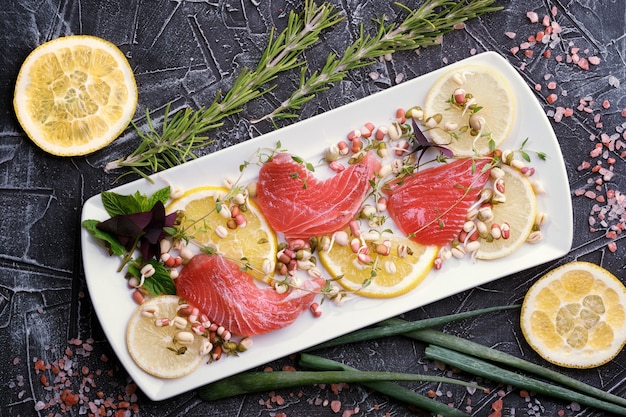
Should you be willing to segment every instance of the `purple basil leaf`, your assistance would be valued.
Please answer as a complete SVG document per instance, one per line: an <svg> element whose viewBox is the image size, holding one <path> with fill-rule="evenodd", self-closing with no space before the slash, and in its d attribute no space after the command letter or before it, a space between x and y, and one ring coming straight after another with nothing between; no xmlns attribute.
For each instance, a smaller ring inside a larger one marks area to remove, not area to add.
<svg viewBox="0 0 626 417"><path fill-rule="evenodd" d="M108 233L116 237L121 244L125 246L127 250L130 250L136 239L144 233L143 228L137 225L130 217L132 215L117 215L105 221L98 223L96 227L100 230Z"/></svg>
<svg viewBox="0 0 626 417"><path fill-rule="evenodd" d="M431 146L431 144L421 130L413 118L412 123L413 130L418 144L418 145L422 147L426 147Z"/></svg>
<svg viewBox="0 0 626 417"><path fill-rule="evenodd" d="M442 146L436 145L436 148L440 150L444 155L450 158L452 158L454 155L453 151L447 148Z"/></svg>

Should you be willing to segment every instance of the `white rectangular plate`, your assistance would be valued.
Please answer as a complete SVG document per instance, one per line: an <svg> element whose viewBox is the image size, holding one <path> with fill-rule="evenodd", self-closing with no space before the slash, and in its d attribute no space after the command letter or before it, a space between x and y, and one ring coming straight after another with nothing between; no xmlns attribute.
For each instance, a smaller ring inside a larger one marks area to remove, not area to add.
<svg viewBox="0 0 626 417"><path fill-rule="evenodd" d="M234 374L253 368L349 332L519 271L559 258L569 252L572 239L572 212L568 181L559 145L547 118L530 89L511 65L496 53L488 51L345 106L206 156L153 176L155 184L142 179L111 190L125 195L138 191L149 194L166 185L163 178L182 190L205 185L221 185L226 176L237 177L240 164L261 147L274 147L279 140L283 148L311 161L318 161L324 147L345 137L347 132L369 121L377 125L388 124L399 107L407 108L423 104L429 89L440 76L455 67L470 64L483 64L500 72L511 88L516 101L516 114L514 127L503 148L518 149L524 139L528 138L527 148L546 153L547 161L534 160L535 178L543 183L548 193L539 198L539 208L548 214L544 240L534 245L527 244L506 259L473 262L468 260L448 262L441 271L432 271L416 289L406 295L390 300L355 298L340 307L325 302L323 315L318 320L305 313L291 326L254 339L253 348L238 357L227 357L209 365L202 365L199 370L183 378L168 380L152 377L137 367L127 352L125 336L127 322L136 307L122 275L116 272L120 259L108 255L86 232L82 230L82 246L85 274L93 305L108 339L126 370L147 396L154 400L162 400ZM82 218L103 220L108 217L102 205L99 194L85 202ZM257 172L244 172L243 184L255 178Z"/></svg>

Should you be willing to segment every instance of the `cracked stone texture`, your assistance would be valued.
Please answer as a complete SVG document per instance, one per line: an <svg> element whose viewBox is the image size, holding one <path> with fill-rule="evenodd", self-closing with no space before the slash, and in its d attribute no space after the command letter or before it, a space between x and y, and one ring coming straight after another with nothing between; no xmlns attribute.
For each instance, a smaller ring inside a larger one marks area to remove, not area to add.
<svg viewBox="0 0 626 417"><path fill-rule="evenodd" d="M59 364L77 370L70 387L93 403L97 389L112 397L123 396L128 377L118 364L91 308L78 253L79 216L84 200L112 187L117 174L103 171L105 163L128 154L139 142L132 128L106 149L85 157L57 158L43 153L25 137L14 116L11 98L19 67L30 51L47 40L70 34L94 34L115 43L126 54L136 75L140 100L134 122L145 127L145 108L160 110L170 101L173 109L206 105L229 86L244 66L254 67L273 27L284 29L288 12L303 7L299 1L194 0L160 1L130 0L105 1L37 0L4 0L0 13L0 101L0 205L4 214L0 223L0 344L4 347L0 370L0 416L54 415L60 407L35 411L39 401L49 402L50 394L34 365L37 360ZM596 144L589 136L622 135L626 102L624 90L626 43L626 3L620 0L513 0L496 2L506 9L468 22L465 28L446 35L441 45L414 52L395 53L391 61L381 61L353 72L310 102L300 111L300 121L483 51L497 51L519 70L550 117L559 106L574 108L574 115L551 123L562 147L571 187L574 213L574 238L571 253L549 265L541 265L406 313L405 318L416 319L492 305L494 296L502 303L519 303L534 280L553 267L576 259L600 264L625 281L623 235L616 235L617 252L609 252L603 228L590 232L588 218L594 200L573 195L576 189L594 189L597 174L577 168ZM327 386L278 391L283 401L264 393L210 403L201 402L193 391L156 404L139 394L136 400L141 416L270 416L335 415L359 407L359 416L416 415L408 406L354 384L334 394ZM471 404L473 416L489 416L492 403L502 395L504 416L553 416L565 409L565 415L600 416L605 413L539 395L523 398L518 390L486 382L491 393L469 395L465 389L442 386L439 400L462 409ZM424 346L398 337L331 349L329 356L361 368L422 372L436 367L423 358ZM329 52L340 54L357 37L360 24L373 28L371 19L384 15L393 20L400 10L388 1L330 1L345 18L304 54L310 69L318 68ZM272 110L298 85L298 72L282 75L277 89L245 106L243 113L228 118L224 126L212 132L215 142L199 153L206 154L273 130L271 123L249 123ZM515 310L447 325L445 331L542 363L522 338ZM611 364L587 371L562 370L567 374L620 396L626 395L626 353L621 353ZM510 50L543 28L540 20L554 8L562 30L560 42L554 46L550 60L541 56L546 46L532 46L532 56ZM615 176L597 192L610 188L624 193L624 159L618 150L613 152ZM585 71L564 59L574 46L583 56L598 56L602 61ZM577 110L580 98L593 97L593 113ZM87 403L65 413L79 416L91 411ZM323 400L341 400L341 410L336 414ZM289 358L268 365L276 369L294 362ZM556 103L549 105L545 98L551 91L559 95ZM540 23L531 23L525 13L536 11ZM433 386L415 383L407 385L423 392ZM89 342L85 345L69 343L73 338ZM557 81L556 90L546 88L549 81ZM612 104L607 110L600 106L606 99ZM89 377L100 381L91 387ZM517 33L513 40L504 33ZM410 8L421 3L409 1Z"/></svg>

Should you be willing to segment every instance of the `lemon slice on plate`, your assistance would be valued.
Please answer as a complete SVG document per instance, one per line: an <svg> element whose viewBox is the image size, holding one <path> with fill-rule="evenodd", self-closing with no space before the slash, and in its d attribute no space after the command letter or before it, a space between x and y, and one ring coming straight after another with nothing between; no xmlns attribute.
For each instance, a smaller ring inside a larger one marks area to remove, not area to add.
<svg viewBox="0 0 626 417"><path fill-rule="evenodd" d="M200 246L212 246L221 254L236 261L243 261L248 267L248 272L257 278L265 281L273 275L273 271L264 271L264 262L275 262L277 251L277 236L255 203L249 199L237 206L246 220L245 226L233 227L232 217L225 217L219 213L218 207L228 209L228 189L223 187L207 186L190 189L179 198L173 201L166 207L166 211L170 213L181 210L185 215L179 227Z"/></svg>
<svg viewBox="0 0 626 417"><path fill-rule="evenodd" d="M510 237L506 239L502 238L494 239L490 241L483 239L476 255L478 259L497 259L511 254L526 241L534 226L536 214L536 196L529 179L515 169L507 165L502 165L504 176L505 192L504 190L505 201L501 203L494 203L492 208L493 219L486 223L489 230L495 224L501 225L507 222L510 227Z"/></svg>
<svg viewBox="0 0 626 417"><path fill-rule="evenodd" d="M428 274L438 253L438 246L424 246L405 238L394 237L389 239L389 255L377 255L375 248L385 240L367 243L370 258L368 262L359 261L357 253L352 250L350 245L341 246L335 242L329 250L320 250L319 255L320 261L332 276L347 290L362 296L377 298L389 298L405 294L415 288Z"/></svg>
<svg viewBox="0 0 626 417"><path fill-rule="evenodd" d="M176 317L177 309L181 302L179 296L169 295L164 295L150 299L139 305L127 325L127 347L131 357L139 367L149 374L162 378L179 378L192 372L202 363L203 358L200 352L203 337L193 335L188 322L186 328L180 330L177 326L166 325L160 326L156 325L156 318L166 318L171 320ZM178 335L183 332L193 336L193 342L183 344L178 341ZM148 312L154 312L156 317L149 317Z"/></svg>
<svg viewBox="0 0 626 417"><path fill-rule="evenodd" d="M119 136L128 125L136 110L138 93L133 72L124 54L112 43L94 36L74 35L60 38L44 43L29 54L19 71L14 94L14 108L19 122L32 141L45 151L58 156L71 156L87 154L103 148Z"/></svg>
<svg viewBox="0 0 626 417"><path fill-rule="evenodd" d="M513 94L502 76L488 67L476 65L468 65L447 73L438 79L429 92L424 104L425 117L439 121L437 126L428 130L429 135L435 143L446 147L453 151L455 155L470 156L476 154L483 155L498 147L508 136L514 121L515 104ZM463 100L461 104L456 104L454 92L462 92L458 89L462 89ZM474 114L476 118L470 124L470 119Z"/></svg>
<svg viewBox="0 0 626 417"><path fill-rule="evenodd" d="M585 262L570 262L545 274L529 289L523 301L521 313L521 328L526 339L533 349L546 360L557 365L572 368L592 368L608 362L620 352L626 341L626 287L608 271L594 264Z"/></svg>

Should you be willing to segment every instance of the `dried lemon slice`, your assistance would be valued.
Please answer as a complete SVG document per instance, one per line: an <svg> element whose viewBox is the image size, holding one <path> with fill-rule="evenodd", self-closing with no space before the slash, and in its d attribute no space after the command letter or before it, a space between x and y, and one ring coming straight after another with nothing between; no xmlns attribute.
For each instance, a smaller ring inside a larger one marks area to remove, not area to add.
<svg viewBox="0 0 626 417"><path fill-rule="evenodd" d="M405 238L394 237L364 244L367 249L369 260L358 259L359 255L353 251L350 245L341 246L335 242L329 250L320 250L319 255L320 261L333 277L347 290L363 296L375 298L387 298L394 297L407 293L419 285L433 267L433 263L438 253L438 247L422 245ZM377 246L383 244L387 240L389 254L379 255L376 251Z"/></svg>
<svg viewBox="0 0 626 417"><path fill-rule="evenodd" d="M506 139L512 127L514 120L515 104L513 94L502 76L488 67L477 65L468 65L447 73L437 80L428 94L424 104L425 117L440 122L434 127L429 127L428 132L434 142L450 149L457 155L470 156L475 154L484 155L496 148ZM464 96L459 105L455 100L455 91ZM474 115L476 120L470 120Z"/></svg>
<svg viewBox="0 0 626 417"><path fill-rule="evenodd" d="M549 362L565 367L576 368L592 368L608 362L620 352L626 341L626 287L608 271L594 264L585 262L571 262L551 271L539 279L528 291L523 302L521 313L521 329L526 339L533 349Z"/></svg>
<svg viewBox="0 0 626 417"><path fill-rule="evenodd" d="M37 48L27 57L18 74L14 95L14 108L19 122L32 141L45 151L58 156L71 156L88 154L104 147L114 140L128 125L135 113L138 95L134 75L124 55L114 44L93 36L78 35L59 38L45 43Z"/></svg>

